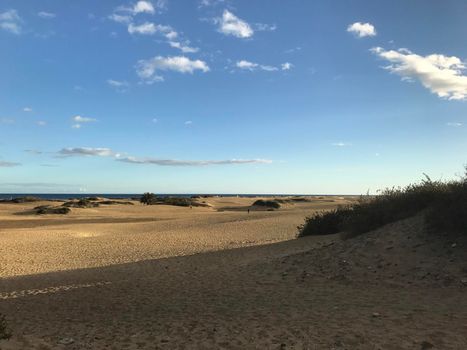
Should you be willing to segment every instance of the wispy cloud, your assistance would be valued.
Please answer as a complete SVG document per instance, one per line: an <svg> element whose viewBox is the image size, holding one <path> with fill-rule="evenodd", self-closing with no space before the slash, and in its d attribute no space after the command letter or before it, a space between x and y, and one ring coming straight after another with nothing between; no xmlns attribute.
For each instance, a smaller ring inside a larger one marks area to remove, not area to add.
<svg viewBox="0 0 467 350"><path fill-rule="evenodd" d="M190 47L188 41L184 43L183 43L176 41L170 41L168 42L171 47L176 48L180 50L184 53L195 53L199 51L199 48L195 47Z"/></svg>
<svg viewBox="0 0 467 350"><path fill-rule="evenodd" d="M5 161L0 161L0 167L13 167L20 166L21 164L21 163Z"/></svg>
<svg viewBox="0 0 467 350"><path fill-rule="evenodd" d="M377 47L370 50L376 55L391 63L384 69L401 76L403 80L407 80L411 81L416 80L420 81L423 86L439 97L450 100L467 100L467 77L464 73L466 68L465 64L458 57L439 54L433 54L425 56L418 55L406 49L392 50L386 50L380 47Z"/></svg>
<svg viewBox="0 0 467 350"><path fill-rule="evenodd" d="M223 4L227 1L225 0L200 0L199 3L199 7L205 7L214 6L218 5Z"/></svg>
<svg viewBox="0 0 467 350"><path fill-rule="evenodd" d="M21 34L22 30L21 24L23 22L17 11L13 9L10 9L5 12L1 13L0 14L0 28L9 32L17 35Z"/></svg>
<svg viewBox="0 0 467 350"><path fill-rule="evenodd" d="M41 11L37 13L38 16L44 19L52 19L56 17L56 14L54 13L52 13L44 11Z"/></svg>
<svg viewBox="0 0 467 350"><path fill-rule="evenodd" d="M57 152L57 158L63 158L79 156L84 157L110 157L117 161L133 164L149 164L163 166L205 166L216 165L251 164L268 164L273 162L271 160L263 159L240 159L218 160L189 160L167 159L155 158L151 157L145 158L141 158L130 156L124 156L120 153L116 152L109 148L77 147L79 148L64 148Z"/></svg>
<svg viewBox="0 0 467 350"><path fill-rule="evenodd" d="M31 112L34 110L30 107L24 107L23 110L25 112Z"/></svg>
<svg viewBox="0 0 467 350"><path fill-rule="evenodd" d="M279 67L268 65L264 65L252 62L245 60L241 60L236 62L235 66L240 69L245 70L251 71L260 70L273 72L272 71L286 70L290 70L293 66L292 64L288 62L284 63Z"/></svg>
<svg viewBox="0 0 467 350"><path fill-rule="evenodd" d="M376 36L377 34L375 27L372 24L368 23L355 22L347 27L347 32L353 33L354 34L359 38Z"/></svg>
<svg viewBox="0 0 467 350"><path fill-rule="evenodd" d="M461 127L463 124L459 122L449 122L445 124L448 126L453 127Z"/></svg>
<svg viewBox="0 0 467 350"><path fill-rule="evenodd" d="M77 115L71 118L74 123L72 124L72 128L76 129L80 129L82 126L82 124L89 123L97 122L97 119L87 117L83 117L79 115Z"/></svg>
<svg viewBox="0 0 467 350"><path fill-rule="evenodd" d="M348 147L353 145L351 143L341 142L334 142L336 143L332 143L331 145L337 147Z"/></svg>
<svg viewBox="0 0 467 350"><path fill-rule="evenodd" d="M158 28L154 23L146 22L139 25L135 25L131 22L128 26L128 32L131 34L152 35L155 34L158 30Z"/></svg>
<svg viewBox="0 0 467 350"><path fill-rule="evenodd" d="M120 81L112 79L108 79L107 82L108 85L114 89L119 92L123 92L127 91L130 85L128 82L124 81Z"/></svg>
<svg viewBox="0 0 467 350"><path fill-rule="evenodd" d="M192 161L186 160L164 159L144 158L127 157L123 158L117 159L119 161L134 164L148 164L162 166L199 166L222 165L247 164L269 164L273 162L265 159L242 159L220 160L208 160Z"/></svg>
<svg viewBox="0 0 467 350"><path fill-rule="evenodd" d="M222 16L213 20L218 26L218 30L222 33L226 35L231 35L240 38L248 38L254 35L254 31L250 25L245 21L239 18L231 12L225 9Z"/></svg>
<svg viewBox="0 0 467 350"><path fill-rule="evenodd" d="M112 13L112 14L108 16L109 19L118 23L124 24L128 24L132 22L132 16L128 15Z"/></svg>
<svg viewBox="0 0 467 350"><path fill-rule="evenodd" d="M258 31L274 31L277 29L277 25L274 24L270 25L272 24L256 23L254 25L255 30Z"/></svg>
<svg viewBox="0 0 467 350"><path fill-rule="evenodd" d="M0 118L0 124L14 124L15 122L15 120L11 118Z"/></svg>
<svg viewBox="0 0 467 350"><path fill-rule="evenodd" d="M189 126L193 124L193 121L189 120L187 121L185 121L184 124L185 126Z"/></svg>
<svg viewBox="0 0 467 350"><path fill-rule="evenodd" d="M169 56L167 57L157 56L150 59L137 61L136 69L138 76L146 83L152 83L158 81L164 81L163 77L157 74L160 71L173 71L181 73L187 73L191 74L197 71L207 72L210 70L206 62L199 60L192 60L184 56Z"/></svg>
<svg viewBox="0 0 467 350"><path fill-rule="evenodd" d="M47 125L47 122L42 120L38 120L40 121L36 121L36 124L39 126L43 126Z"/></svg>
<svg viewBox="0 0 467 350"><path fill-rule="evenodd" d="M121 155L113 151L109 148L100 148L80 147L75 148L64 148L59 151L58 155L62 157L83 156L90 156L111 157L118 157Z"/></svg>

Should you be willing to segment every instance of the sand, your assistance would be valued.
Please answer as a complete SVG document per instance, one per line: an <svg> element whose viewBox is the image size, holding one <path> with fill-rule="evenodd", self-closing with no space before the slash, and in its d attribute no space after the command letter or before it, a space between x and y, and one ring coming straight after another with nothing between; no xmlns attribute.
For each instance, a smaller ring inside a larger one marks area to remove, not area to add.
<svg viewBox="0 0 467 350"><path fill-rule="evenodd" d="M208 198L212 208L186 208L162 206L113 206L88 209L74 209L71 215L43 217L16 215L40 204L0 204L0 312L5 314L14 333L12 341L0 343L1 349L320 349L465 349L467 342L467 299L463 282L464 242L456 242L456 248L434 246L419 233L420 220L416 218L384 228L379 232L343 242L339 235L294 239L297 225L315 210L329 209L347 200L338 198L286 205L278 211L243 211L253 200L243 198ZM429 264L430 252L436 250L438 258ZM238 208L220 212L220 208Z"/></svg>

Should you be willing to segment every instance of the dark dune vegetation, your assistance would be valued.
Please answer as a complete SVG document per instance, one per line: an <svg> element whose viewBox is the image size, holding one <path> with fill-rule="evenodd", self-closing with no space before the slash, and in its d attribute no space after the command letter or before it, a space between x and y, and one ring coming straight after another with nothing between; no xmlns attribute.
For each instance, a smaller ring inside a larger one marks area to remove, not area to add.
<svg viewBox="0 0 467 350"><path fill-rule="evenodd" d="M319 212L307 218L304 224L298 227L299 231L298 237L314 235L324 235L344 232L347 238L371 231L390 223L410 217L423 211L426 229L447 233L465 233L467 226L467 167L465 173L459 180L447 181L434 181L428 176L418 183L411 184L402 188L391 188L383 190L379 196L362 196L358 202L326 212Z"/></svg>

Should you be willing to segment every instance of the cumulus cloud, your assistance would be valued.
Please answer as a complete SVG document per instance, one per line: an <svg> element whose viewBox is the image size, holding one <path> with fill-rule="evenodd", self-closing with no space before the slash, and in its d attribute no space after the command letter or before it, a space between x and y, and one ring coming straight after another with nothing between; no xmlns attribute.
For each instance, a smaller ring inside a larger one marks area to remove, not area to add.
<svg viewBox="0 0 467 350"><path fill-rule="evenodd" d="M146 13L153 14L155 13L155 9L151 2L147 1L139 1L134 5L132 10L133 14Z"/></svg>
<svg viewBox="0 0 467 350"><path fill-rule="evenodd" d="M21 164L21 163L5 161L1 161L0 159L0 167L11 167L20 166Z"/></svg>
<svg viewBox="0 0 467 350"><path fill-rule="evenodd" d="M119 154L113 151L109 148L97 148L83 147L80 147L76 148L65 148L61 149L58 153L58 155L63 157L80 156L90 156L111 157L116 157L120 156Z"/></svg>
<svg viewBox="0 0 467 350"><path fill-rule="evenodd" d="M292 64L288 62L284 63L279 67L272 66L268 65L264 65L252 62L245 60L241 60L236 62L236 67L242 70L254 71L257 70L269 71L269 72L281 70L290 70L293 66Z"/></svg>
<svg viewBox="0 0 467 350"><path fill-rule="evenodd" d="M293 64L289 63L290 62L286 62L282 64L281 67L282 70L289 70L293 68Z"/></svg>
<svg viewBox="0 0 467 350"><path fill-rule="evenodd" d="M252 28L248 23L234 15L233 13L225 9L221 17L214 20L219 25L218 30L222 33L226 35L231 35L240 38L248 38L253 36L254 32Z"/></svg>
<svg viewBox="0 0 467 350"><path fill-rule="evenodd" d="M0 29L2 29L10 32L17 35L21 34L22 29L21 26L22 20L18 14L17 10L12 9L10 10L5 11L7 12L0 13Z"/></svg>
<svg viewBox="0 0 467 350"><path fill-rule="evenodd" d="M375 28L372 24L368 23L355 22L347 27L347 32L349 32L354 34L359 38L376 36L377 33Z"/></svg>
<svg viewBox="0 0 467 350"><path fill-rule="evenodd" d="M41 11L37 13L38 16L44 19L52 19L56 17L56 14L44 11Z"/></svg>
<svg viewBox="0 0 467 350"><path fill-rule="evenodd" d="M268 164L273 162L265 159L242 159L220 160L201 160L197 161L168 159L142 158L128 157L118 159L118 161L134 164L148 164L162 166L198 166L221 165L244 164Z"/></svg>
<svg viewBox="0 0 467 350"><path fill-rule="evenodd" d="M407 80L411 81L418 80L426 88L439 97L450 100L467 100L467 77L464 73L466 68L465 64L457 57L453 56L447 56L440 54L432 54L425 56L418 55L406 49L392 50L386 50L380 47L377 47L370 50L376 55L390 63L385 69L401 76L403 80Z"/></svg>
<svg viewBox="0 0 467 350"><path fill-rule="evenodd" d="M207 72L210 70L206 62L199 60L192 60L184 56L169 56L167 57L157 56L150 59L138 61L136 68L138 76L147 83L151 83L157 81L163 81L163 77L157 74L158 71L175 71L181 73L189 73L191 74L198 70L203 72Z"/></svg>

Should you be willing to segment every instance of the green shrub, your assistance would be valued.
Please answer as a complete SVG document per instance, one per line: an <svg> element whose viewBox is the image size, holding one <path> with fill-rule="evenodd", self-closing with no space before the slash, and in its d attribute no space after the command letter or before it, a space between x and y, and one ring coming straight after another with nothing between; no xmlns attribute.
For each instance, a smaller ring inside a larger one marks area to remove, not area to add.
<svg viewBox="0 0 467 350"><path fill-rule="evenodd" d="M256 200L253 204L253 206L261 206L269 208L277 209L281 207L280 203L275 200L265 200L259 199L261 200Z"/></svg>
<svg viewBox="0 0 467 350"><path fill-rule="evenodd" d="M410 217L422 211L426 211L426 222L428 226L438 231L455 232L467 231L467 175L457 181L444 182L440 181L433 181L425 174L425 179L418 183L410 185L404 188L393 188L382 191L380 195L361 197L359 201L346 207L342 207L325 213L319 213L307 218L304 224L300 226L298 236L331 234L343 231L350 237L376 229L386 224Z"/></svg>
<svg viewBox="0 0 467 350"><path fill-rule="evenodd" d="M350 214L351 209L342 207L331 211L319 212L316 213L310 217L306 218L305 223L302 225L298 226L299 233L298 236L301 237L311 235L321 235L334 234L340 232L342 228L344 222Z"/></svg>
<svg viewBox="0 0 467 350"><path fill-rule="evenodd" d="M142 203L148 205L154 204L156 200L156 196L152 193L146 192L141 196L140 201Z"/></svg>

